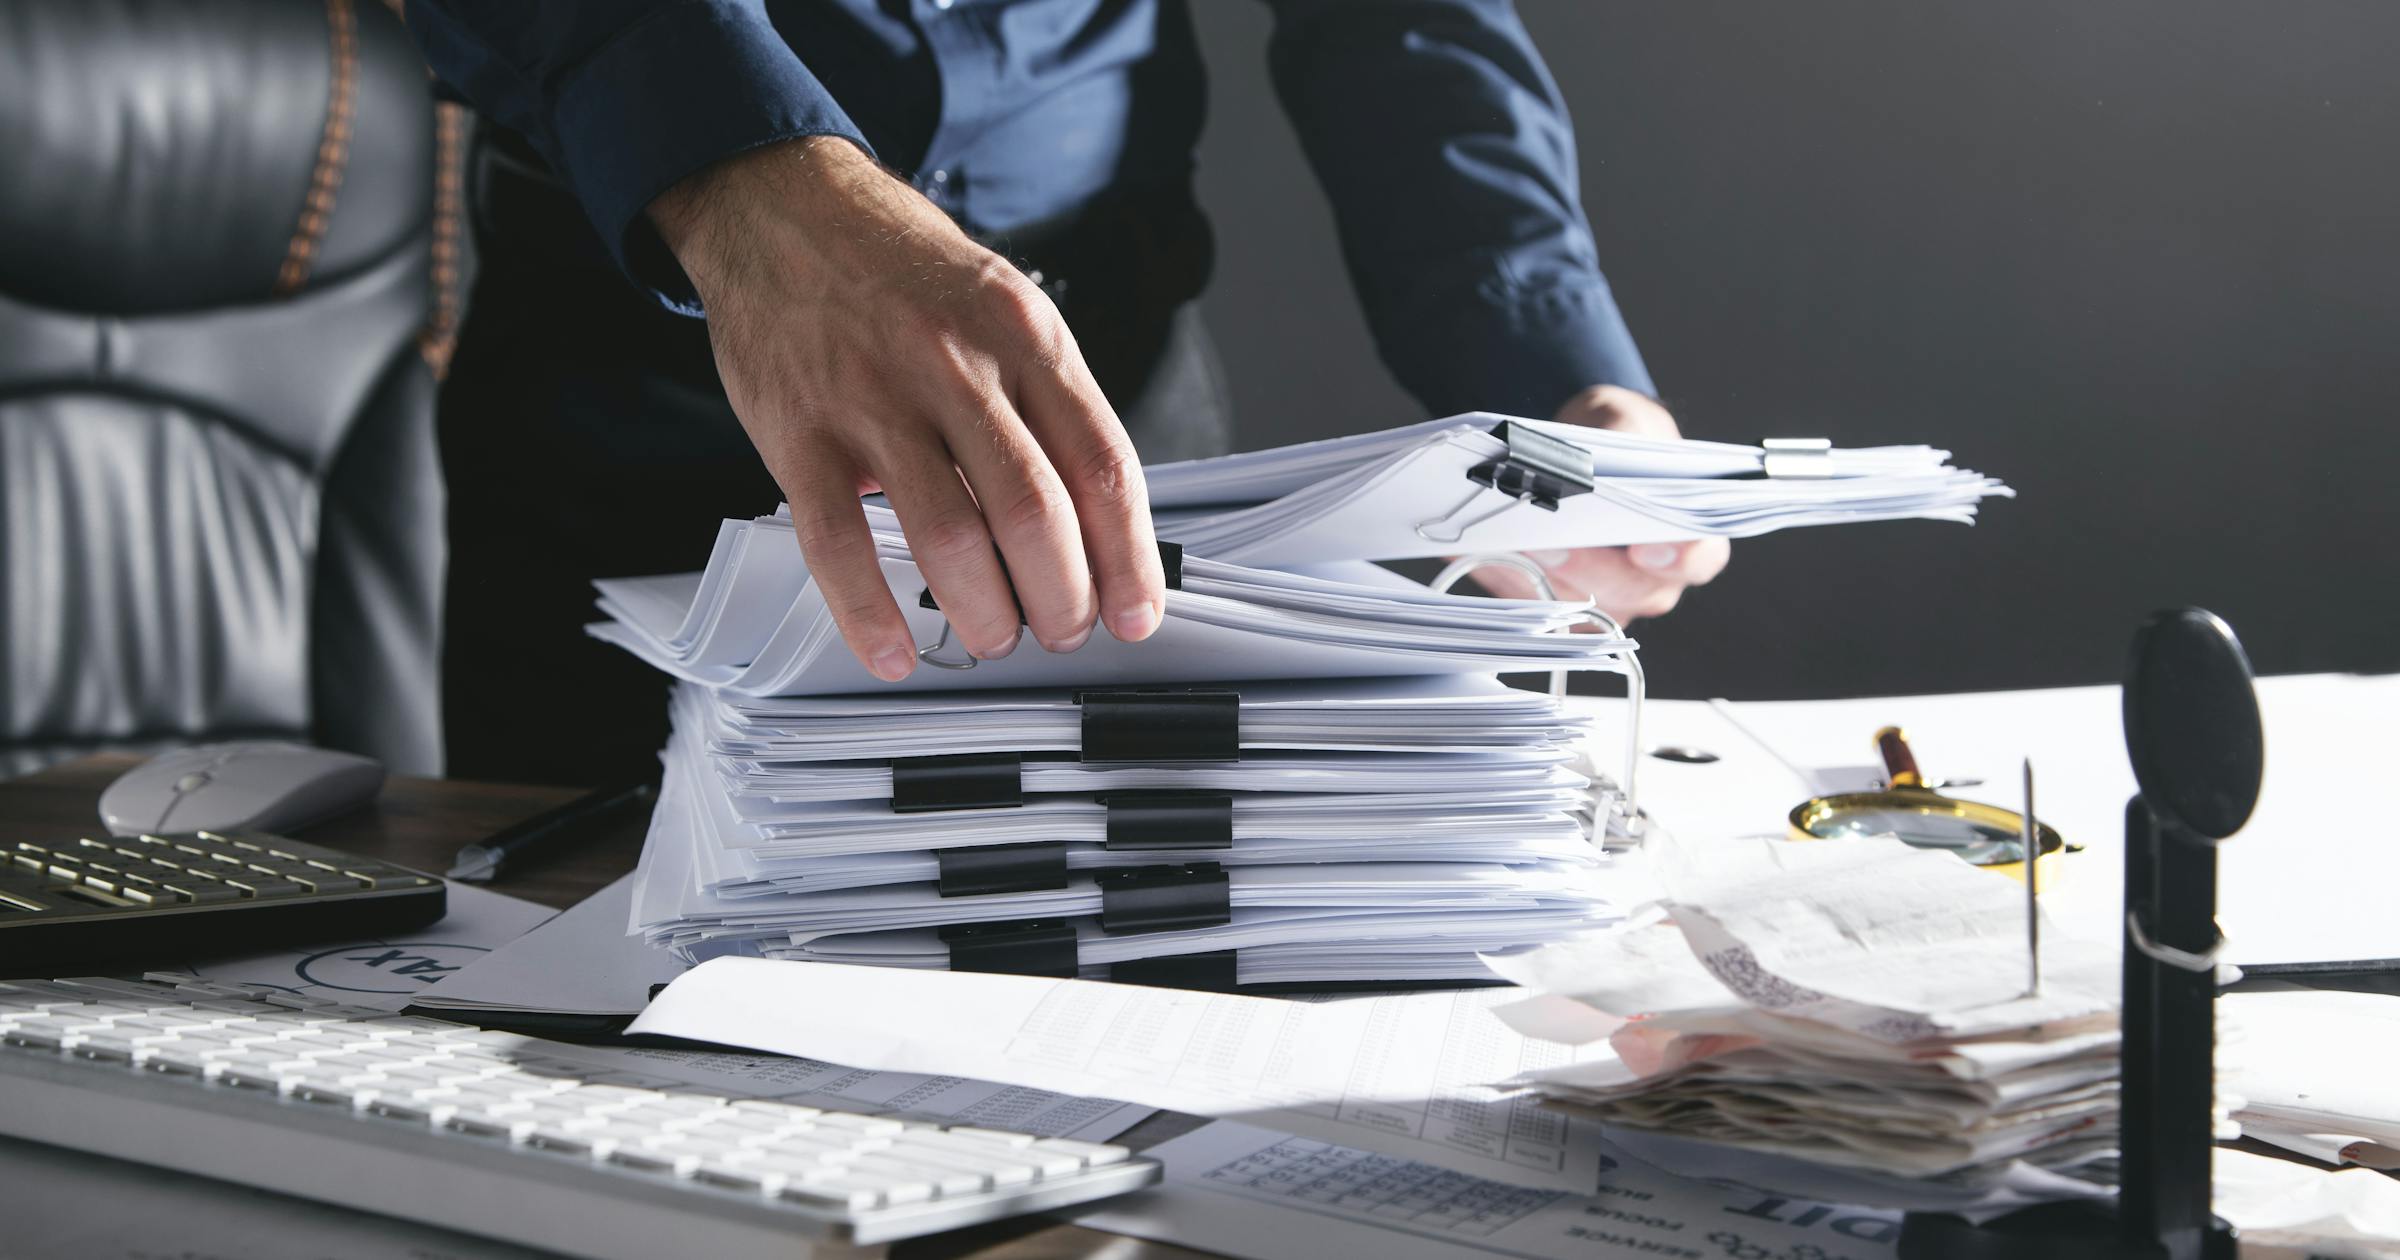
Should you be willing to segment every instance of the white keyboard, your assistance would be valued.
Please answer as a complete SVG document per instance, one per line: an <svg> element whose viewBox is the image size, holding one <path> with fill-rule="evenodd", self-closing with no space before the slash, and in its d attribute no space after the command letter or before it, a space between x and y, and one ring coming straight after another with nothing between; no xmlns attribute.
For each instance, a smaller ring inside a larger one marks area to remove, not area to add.
<svg viewBox="0 0 2400 1260"><path fill-rule="evenodd" d="M564 1252L595 1257L870 1255L885 1241L1096 1200L1156 1182L1159 1166L1118 1146L829 1111L774 1101L609 1083L559 1073L553 1044L442 1021L332 1005L266 990L86 979L0 982L0 1132Z"/></svg>

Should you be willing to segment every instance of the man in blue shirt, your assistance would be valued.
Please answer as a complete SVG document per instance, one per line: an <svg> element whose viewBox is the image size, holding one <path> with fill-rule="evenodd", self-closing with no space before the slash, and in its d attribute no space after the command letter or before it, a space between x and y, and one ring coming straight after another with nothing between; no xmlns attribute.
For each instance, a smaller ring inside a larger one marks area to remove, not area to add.
<svg viewBox="0 0 2400 1260"><path fill-rule="evenodd" d="M876 567L858 496L887 494L963 647L988 660L1016 649L1022 624L1045 650L1072 651L1098 626L1131 641L1155 630L1164 601L1139 462L1221 451L1228 430L1212 357L1194 313L1211 247L1189 190L1205 92L1184 0L409 0L408 19L437 73L492 121L476 176L483 273L444 403L443 436L454 501L450 666L454 769L526 771L462 752L460 706L489 714L484 696L555 629L544 615L496 618L496 606L531 606L529 564L559 593L600 572L685 564L702 533L670 519L724 512L757 483L755 460L729 473L730 433L744 432L783 497L848 645L878 676L897 680L915 667L914 643ZM1273 82L1334 207L1349 268L1385 361L1432 415L1482 409L1673 433L1602 274L1576 191L1574 141L1556 86L1507 0L1274 0ZM1722 542L1542 555L1565 597L1591 596L1620 617L1655 615L1724 565ZM519 736L478 719L466 739L522 753ZM707 315L702 346L660 312Z"/></svg>

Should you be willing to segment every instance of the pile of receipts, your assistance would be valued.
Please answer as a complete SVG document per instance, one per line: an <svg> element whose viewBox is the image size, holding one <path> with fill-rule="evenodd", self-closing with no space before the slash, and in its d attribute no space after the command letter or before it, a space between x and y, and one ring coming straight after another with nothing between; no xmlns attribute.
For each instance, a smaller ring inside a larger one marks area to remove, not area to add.
<svg viewBox="0 0 2400 1260"><path fill-rule="evenodd" d="M1495 969L1541 994L1502 1009L1501 1016L1525 1035L1581 1045L1606 1040L1614 1057L1526 1072L1515 1081L1554 1104L1601 1120L1622 1146L1669 1167L1724 1167L1728 1150L1751 1158L1740 1177L1784 1192L1919 1207L1929 1187L1947 1187L1973 1202L2099 1193L2116 1150L2118 957L2111 942L2063 939L2053 924L2044 932L2039 990L2030 989L2023 886L1940 853L1880 837L1828 844L1758 839L1658 846L1668 898L1658 915L1613 933L1492 960Z"/></svg>
<svg viewBox="0 0 2400 1260"><path fill-rule="evenodd" d="M724 955L1120 980L1175 987L1489 980L1482 956L1569 938L1619 921L1616 858L1600 840L1625 828L1615 786L1591 771L1590 730L1551 696L1501 686L1499 672L1630 671L1635 644L1584 602L1492 599L1430 591L1367 562L1484 547L1596 546L1905 516L1964 521L1997 485L1922 447L1840 452L1818 443L1768 449L1644 438L1489 416L1467 416L1370 435L1148 469L1168 586L1163 625L1139 644L1097 634L1072 654L1028 650L980 661L959 650L890 509L865 508L884 576L926 663L900 684L877 681L847 650L784 513L723 523L701 572L599 582L602 622L590 630L679 680L660 796L632 890L628 931L685 963Z"/></svg>

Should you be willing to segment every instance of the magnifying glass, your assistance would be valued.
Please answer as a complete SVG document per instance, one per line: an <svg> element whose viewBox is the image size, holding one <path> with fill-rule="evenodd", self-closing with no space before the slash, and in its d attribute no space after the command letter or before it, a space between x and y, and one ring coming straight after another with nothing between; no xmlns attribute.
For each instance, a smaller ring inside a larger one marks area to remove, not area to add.
<svg viewBox="0 0 2400 1260"><path fill-rule="evenodd" d="M1813 798L1793 808L1789 817L1791 839L1800 840L1892 835L1913 846L1953 851L1972 864L2021 881L2024 877L2024 818L2016 811L1942 795L1928 787L1900 727L1882 727L1874 742L1886 765L1889 787L1880 791L1848 793ZM2053 888L2059 876L2058 857L2069 850L2055 829L2037 820L2038 876L2041 889Z"/></svg>

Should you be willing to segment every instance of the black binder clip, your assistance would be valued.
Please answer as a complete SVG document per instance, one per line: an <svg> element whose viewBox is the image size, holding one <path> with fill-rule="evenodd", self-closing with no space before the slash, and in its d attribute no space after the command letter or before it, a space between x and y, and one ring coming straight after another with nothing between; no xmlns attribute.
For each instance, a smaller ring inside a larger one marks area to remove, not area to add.
<svg viewBox="0 0 2400 1260"><path fill-rule="evenodd" d="M918 646L918 658L926 664L945 669L965 670L974 668L977 662L972 656L963 656L956 660L943 659L935 655L949 643L951 628L946 620L934 643ZM1157 542L1165 588L1171 590L1181 590L1183 569L1183 550L1179 544L1161 540ZM917 603L920 608L938 612L940 608L929 587L921 590Z"/></svg>
<svg viewBox="0 0 2400 1260"><path fill-rule="evenodd" d="M1022 805L1022 755L1014 753L943 755L893 759L890 764L892 783L890 807L895 814L969 809L1018 807Z"/></svg>
<svg viewBox="0 0 2400 1260"><path fill-rule="evenodd" d="M1219 762L1240 760L1239 693L1228 688L1149 688L1078 691L1074 697L1081 710L1080 760L1087 762Z"/></svg>
<svg viewBox="0 0 2400 1260"><path fill-rule="evenodd" d="M1124 961L1110 965L1109 977L1112 982L1152 987L1211 992L1235 992L1238 987L1238 958L1235 949L1203 953L1172 955Z"/></svg>
<svg viewBox="0 0 2400 1260"><path fill-rule="evenodd" d="M1066 845L1055 841L936 849L938 869L937 894L943 898L1011 893L1064 888L1067 883Z"/></svg>
<svg viewBox="0 0 2400 1260"><path fill-rule="evenodd" d="M1490 432L1507 447L1503 457L1475 465L1466 474L1470 481L1510 497L1481 516L1462 521L1458 519L1480 496L1481 490L1472 493L1445 515L1417 522L1413 528L1420 538L1440 544L1458 543L1469 529L1523 502L1555 513L1564 499L1595 490L1591 455L1585 448L1525 425L1503 421Z"/></svg>
<svg viewBox="0 0 2400 1260"><path fill-rule="evenodd" d="M1104 794L1098 798L1107 811L1105 848L1114 851L1157 851L1220 850L1230 848L1234 837L1231 794L1169 790L1145 790Z"/></svg>
<svg viewBox="0 0 2400 1260"><path fill-rule="evenodd" d="M1136 934L1224 925L1230 921L1230 887L1227 873L1219 864L1203 863L1152 866L1102 873L1095 879L1102 893L1101 927L1107 932Z"/></svg>
<svg viewBox="0 0 2400 1260"><path fill-rule="evenodd" d="M1079 963L1075 927L1068 921L1051 919L951 925L938 930L939 937L949 946L949 970L987 973L1072 978L1078 975Z"/></svg>

